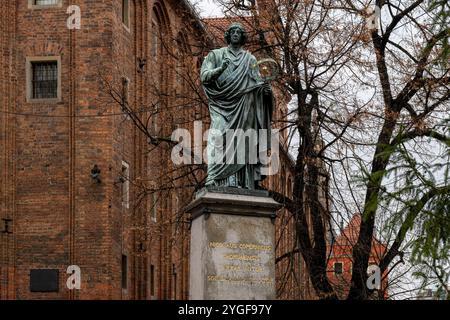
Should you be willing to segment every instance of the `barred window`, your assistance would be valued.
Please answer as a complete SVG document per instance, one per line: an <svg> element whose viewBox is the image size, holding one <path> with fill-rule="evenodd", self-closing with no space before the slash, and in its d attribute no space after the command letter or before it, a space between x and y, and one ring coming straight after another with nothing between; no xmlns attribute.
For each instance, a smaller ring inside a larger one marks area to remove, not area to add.
<svg viewBox="0 0 450 320"><path fill-rule="evenodd" d="M34 3L36 5L55 5L59 4L59 0L35 0Z"/></svg>
<svg viewBox="0 0 450 320"><path fill-rule="evenodd" d="M47 61L43 62L32 62L32 99L52 99L58 97L58 65L57 61Z"/></svg>

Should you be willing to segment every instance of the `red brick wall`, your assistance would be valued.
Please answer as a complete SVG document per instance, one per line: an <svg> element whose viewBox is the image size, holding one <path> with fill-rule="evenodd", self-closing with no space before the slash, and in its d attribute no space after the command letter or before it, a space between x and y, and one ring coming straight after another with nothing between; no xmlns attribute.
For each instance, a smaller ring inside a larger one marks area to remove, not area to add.
<svg viewBox="0 0 450 320"><path fill-rule="evenodd" d="M188 297L188 262L189 242L188 217L182 215L182 209L192 198L192 188L158 193L157 222L150 220L151 205L148 194L141 202L142 186L159 186L174 176L158 177L164 171L171 171L170 148L160 147L150 153L146 137L122 115L120 106L112 100L101 80L104 75L117 89L121 86L122 76L129 79L129 104L135 109L152 105L157 98L151 89L153 75L161 71L164 75L162 86L166 93L174 93L174 74L166 60L152 62L150 56L152 31L151 20L154 1L132 1L129 32L123 27L121 19L121 0L96 1L84 0L63 0L63 7L30 10L27 1L0 1L0 202L0 218L12 218L12 234L0 234L0 299L168 299ZM62 82L62 101L55 103L27 103L26 98L26 57L57 56L61 58ZM184 24L193 25L179 13L180 2L173 0L158 6L161 22L168 36L175 39L180 31L185 31L191 43L199 30L189 30ZM31 293L29 289L30 269L59 269L59 293ZM171 133L179 102L173 99L164 104L158 120L166 135ZM66 268L74 263L82 268L82 290L69 291L66 287ZM130 165L130 205L128 209L122 206L122 185L119 180L123 160ZM80 5L82 15L81 30L70 31L66 27L68 4ZM192 129L192 121L208 113L199 103L193 103L184 114L184 125ZM123 291L121 283L121 254L128 256L128 288ZM101 181L99 185L89 175L95 163L101 169ZM150 265L155 267L155 296L150 296ZM137 72L137 58L148 58L143 72ZM191 61L192 71L198 73L200 54ZM271 184L277 188L286 182L284 174L282 181L272 178ZM180 187L188 182L181 180L175 184ZM0 232L4 226L0 219Z"/></svg>
<svg viewBox="0 0 450 320"><path fill-rule="evenodd" d="M107 21L111 19L111 11L105 2L75 1L84 13L82 24L90 27L90 31L69 31L66 27L66 0L62 8L50 8L35 10L29 10L26 1L19 1L17 7L17 61L15 67L18 79L17 84L16 111L21 114L32 114L32 116L17 115L15 119L16 134L15 157L16 170L14 179L16 212L14 221L16 246L15 251L15 283L16 299L50 298L67 299L72 295L65 287L67 265L76 264L82 268L83 283L89 290L74 292L78 298L112 297L111 269L115 265L111 258L111 219L108 208L111 191L111 175L108 170L111 156L111 117L92 117L100 111L94 100L102 96L93 62L99 55L109 62L111 55L110 43L111 27ZM57 103L27 103L25 97L25 59L31 56L60 56L62 73L62 101ZM60 270L60 292L44 294L29 292L29 271L34 268L54 268ZM90 177L90 171L95 163L102 169L103 184L96 184Z"/></svg>
<svg viewBox="0 0 450 320"><path fill-rule="evenodd" d="M340 298L345 299L349 291L351 283L353 262L352 253L353 245L342 245L338 244L333 247L333 251L327 264L327 272L328 278L335 289ZM386 249L384 245L374 242L372 245L372 251L369 260L369 265L373 264L378 265ZM381 288L386 299L388 296L387 287L388 289L388 271L386 271L382 276ZM334 271L334 263L343 263L343 271L342 275L336 275Z"/></svg>
<svg viewBox="0 0 450 320"><path fill-rule="evenodd" d="M16 79L14 70L15 56L14 46L15 44L15 20L16 14L14 1L2 1L0 4L0 299L14 299L15 295L13 283L14 275L14 233L8 234L2 232L4 229L4 223L2 219L15 219L14 194L14 154L13 154L15 139L14 113L16 106L14 102L16 86ZM14 225L11 224L10 231L13 231Z"/></svg>

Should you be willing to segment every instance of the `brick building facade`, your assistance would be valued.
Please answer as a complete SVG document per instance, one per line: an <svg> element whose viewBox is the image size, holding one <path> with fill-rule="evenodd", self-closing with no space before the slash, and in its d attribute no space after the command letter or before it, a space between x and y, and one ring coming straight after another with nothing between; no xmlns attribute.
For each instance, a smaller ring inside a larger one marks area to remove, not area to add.
<svg viewBox="0 0 450 320"><path fill-rule="evenodd" d="M356 213L332 244L330 252L330 258L328 259L327 272L328 277L339 297L343 299L347 296L350 288L352 275L353 262L352 251L358 239L361 221L361 215ZM384 244L374 237L373 236L371 247L371 253L369 257L369 266L373 265L378 266L382 258L386 254L387 246ZM375 293L380 295L377 299L388 299L388 269L381 276L380 288Z"/></svg>
<svg viewBox="0 0 450 320"><path fill-rule="evenodd" d="M207 108L193 88L201 86L194 78L188 78L193 66L196 74L205 53L205 27L185 1L169 0L113 0L101 1L79 0L9 0L0 2L0 233L0 299L186 299L188 294L189 219L182 210L191 200L201 173L176 170L170 160L171 147L151 138L169 136L174 128L185 127L193 131L193 121L207 118ZM297 251L294 261L295 272L301 282L283 278L285 262L277 263L277 284L281 298L313 298L303 261ZM294 225L283 210L277 220L277 257L296 247L293 240ZM288 153L281 151L282 172L266 181L267 186L286 194L292 192L292 165ZM82 271L82 290L68 290L66 286L69 265L78 265ZM66 12L71 4L81 9L81 29L69 29L66 22L73 11ZM56 288L39 289L43 279L51 279ZM280 98L278 117L282 117L288 101ZM180 64L171 61L187 60Z"/></svg>

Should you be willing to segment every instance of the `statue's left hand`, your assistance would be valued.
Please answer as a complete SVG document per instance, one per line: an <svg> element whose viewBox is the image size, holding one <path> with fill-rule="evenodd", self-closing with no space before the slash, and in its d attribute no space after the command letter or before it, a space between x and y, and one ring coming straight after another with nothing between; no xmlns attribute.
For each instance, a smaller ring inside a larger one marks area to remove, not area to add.
<svg viewBox="0 0 450 320"><path fill-rule="evenodd" d="M265 85L264 83L263 89L263 93L266 95L268 95L272 93L272 89L270 85L266 83Z"/></svg>

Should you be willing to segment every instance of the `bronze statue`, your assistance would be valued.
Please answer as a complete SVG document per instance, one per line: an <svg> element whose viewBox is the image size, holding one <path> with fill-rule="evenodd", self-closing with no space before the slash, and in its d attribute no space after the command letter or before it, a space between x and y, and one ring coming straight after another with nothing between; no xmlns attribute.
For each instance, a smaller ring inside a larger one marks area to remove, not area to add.
<svg viewBox="0 0 450 320"><path fill-rule="evenodd" d="M208 176L205 185L236 187L251 189L258 189L258 182L266 178L261 172L262 164L259 157L265 153L265 157L270 148L271 134L270 126L274 101L271 87L261 76L258 63L254 55L242 48L248 38L243 25L233 22L225 33L225 38L228 46L211 51L204 60L201 70L201 78L204 90L209 101L209 108L211 121L210 133L208 139ZM244 151L247 155L252 147L258 147L256 160L246 155L245 161L237 161ZM246 138L241 132L256 132L256 139L250 140L250 144L245 143ZM226 143L238 140L238 144L244 140L245 149L235 149L234 143ZM262 134L267 143L260 144ZM230 153L234 160L224 159Z"/></svg>

